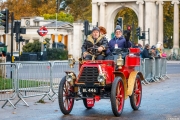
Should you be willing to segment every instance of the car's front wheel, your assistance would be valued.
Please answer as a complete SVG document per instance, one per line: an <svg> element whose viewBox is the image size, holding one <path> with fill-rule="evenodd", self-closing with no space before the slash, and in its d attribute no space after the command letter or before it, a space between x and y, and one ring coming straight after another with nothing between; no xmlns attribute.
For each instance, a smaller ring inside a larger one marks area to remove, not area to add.
<svg viewBox="0 0 180 120"><path fill-rule="evenodd" d="M60 83L59 87L58 96L59 106L63 114L65 114L65 115L70 113L73 107L74 103L74 96L73 98L74 87L70 85L70 83L66 81L66 77L67 76L63 77Z"/></svg>
<svg viewBox="0 0 180 120"><path fill-rule="evenodd" d="M122 81L121 77L116 77L112 85L111 92L111 99L110 97L111 101L111 104L112 110L115 116L120 116L122 113L124 106L125 94L123 80Z"/></svg>

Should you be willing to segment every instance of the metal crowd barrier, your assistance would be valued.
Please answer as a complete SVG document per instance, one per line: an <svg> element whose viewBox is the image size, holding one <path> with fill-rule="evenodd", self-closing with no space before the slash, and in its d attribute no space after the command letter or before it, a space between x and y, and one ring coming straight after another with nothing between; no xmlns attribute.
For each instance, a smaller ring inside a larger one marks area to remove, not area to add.
<svg viewBox="0 0 180 120"><path fill-rule="evenodd" d="M43 99L46 95L51 101L52 99L52 97L50 95L51 88L50 86L52 82L51 79L51 64L48 62L21 62L16 64L18 65L17 71L18 69L17 78L17 95L19 99L18 100L15 104L15 105L20 101L22 100L27 106L29 106L23 98L25 98L37 96L44 96L40 99Z"/></svg>
<svg viewBox="0 0 180 120"><path fill-rule="evenodd" d="M158 58L154 59L144 58L146 59L141 59L141 63L140 68L144 68L143 69L139 69L140 72L142 72L145 78L144 82L145 80L145 82L142 83L147 84L145 83L150 84L150 82L160 82L160 80L164 80L165 79L164 77L168 78L166 70L167 63L166 58Z"/></svg>
<svg viewBox="0 0 180 120"><path fill-rule="evenodd" d="M53 61L55 62L51 62L52 68L52 74L51 78L52 80L52 84L51 88L53 93L52 98L54 95L58 95L58 90L59 84L62 78L66 75L65 72L66 71L70 71L68 70L75 72L73 73L78 74L79 70L78 71L79 67L79 63L76 63L74 66L74 68L70 68L68 65L68 61Z"/></svg>
<svg viewBox="0 0 180 120"><path fill-rule="evenodd" d="M155 69L154 63L155 63L154 59L150 59L146 58L142 61L144 61L143 64L143 74L145 78L146 83L148 83L149 85L149 83L153 78L155 73L154 72L154 67Z"/></svg>
<svg viewBox="0 0 180 120"><path fill-rule="evenodd" d="M47 96L49 99L53 101L53 96L58 95L58 87L61 79L66 75L64 71L70 70L75 72L75 74L78 74L79 70L79 63L75 64L74 68L71 69L68 65L68 61L63 61L41 62L34 62L29 61L25 62L21 62L12 64L1 63L0 66L0 101L5 101L5 102L2 107L2 108L9 102L16 109L15 105L22 100L27 106L29 106L24 99L25 98L33 97L38 96L44 96L40 99L42 99ZM145 84L151 84L149 83L153 81L156 82L166 77L168 78L166 74L166 62L167 62L165 58L157 59L150 59L144 58L146 59L141 59L141 63L140 66L135 68L137 70L143 73L145 80L141 82ZM16 103L14 104L11 102L17 95L18 99Z"/></svg>
<svg viewBox="0 0 180 120"><path fill-rule="evenodd" d="M16 82L17 78L16 77L17 73L17 69L15 68L17 68L16 64L12 64L0 63L0 101L5 101L5 102L2 107L3 108L8 102L15 108L16 108L14 104L10 101L13 100L16 96Z"/></svg>
<svg viewBox="0 0 180 120"><path fill-rule="evenodd" d="M144 60L142 59L140 59L140 66L135 67L135 70L138 71L140 71L144 76L144 66L143 68L144 64ZM145 80L147 79L143 80L142 82L144 85L149 84L151 84L147 81Z"/></svg>
<svg viewBox="0 0 180 120"><path fill-rule="evenodd" d="M167 59L165 58L161 58L161 69L160 74L162 78L169 78L167 75Z"/></svg>

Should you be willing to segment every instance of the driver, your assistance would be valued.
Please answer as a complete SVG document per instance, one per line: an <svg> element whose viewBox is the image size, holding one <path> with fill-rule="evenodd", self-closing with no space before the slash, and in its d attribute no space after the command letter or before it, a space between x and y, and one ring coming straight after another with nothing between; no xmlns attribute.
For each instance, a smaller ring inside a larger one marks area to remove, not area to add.
<svg viewBox="0 0 180 120"><path fill-rule="evenodd" d="M85 60L92 60L92 56L89 52L88 49L94 46L97 46L97 51L99 52L99 56L98 54L95 59L98 60L104 60L105 56L105 53L104 53L107 48L108 42L106 38L102 35L101 36L100 31L98 27L94 27L92 31L92 33L90 36L89 34L87 38L84 42L82 46L82 53Z"/></svg>
<svg viewBox="0 0 180 120"><path fill-rule="evenodd" d="M129 41L130 35L130 31L125 31L125 39L122 34L122 30L120 26L118 25L117 25L114 32L115 33L115 37L114 38L110 40L108 45L111 52L115 51L114 50L114 49L121 48L130 48L131 46L131 42Z"/></svg>

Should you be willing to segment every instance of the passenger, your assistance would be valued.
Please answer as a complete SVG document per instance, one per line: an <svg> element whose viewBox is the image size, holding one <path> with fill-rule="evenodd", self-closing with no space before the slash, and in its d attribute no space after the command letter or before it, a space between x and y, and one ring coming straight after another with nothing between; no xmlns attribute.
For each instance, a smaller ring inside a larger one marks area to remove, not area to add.
<svg viewBox="0 0 180 120"><path fill-rule="evenodd" d="M108 41L109 41L109 37L108 39L106 28L105 28L101 26L99 26L100 32L100 34L104 36L104 38L105 36Z"/></svg>
<svg viewBox="0 0 180 120"><path fill-rule="evenodd" d="M118 25L117 25L114 32L115 32L115 37L114 38L110 40L108 45L111 52L113 52L115 48L130 48L131 47L131 43L129 37L130 39L130 32L128 32L127 30L126 35L124 38L123 36L121 27Z"/></svg>
<svg viewBox="0 0 180 120"><path fill-rule="evenodd" d="M142 58L146 58L153 59L153 58L154 57L150 56L149 51L150 47L149 44L146 44L144 49L142 53Z"/></svg>
<svg viewBox="0 0 180 120"><path fill-rule="evenodd" d="M113 60L114 58L111 52L110 51L110 50L107 46L107 49L105 53L105 60ZM100 34L104 36L104 38L105 36L108 41L109 41L108 36L107 38L107 33L105 28L101 26L99 26L100 32Z"/></svg>
<svg viewBox="0 0 180 120"><path fill-rule="evenodd" d="M85 60L92 60L92 56L89 52L88 49L94 46L97 46L98 48L98 52L101 53L97 56L96 57L95 59L98 60L104 60L105 56L105 50L107 49L108 43L107 39L102 35L101 36L100 31L98 27L94 27L92 31L92 33L90 36L89 34L86 40L85 40L82 46L82 53Z"/></svg>

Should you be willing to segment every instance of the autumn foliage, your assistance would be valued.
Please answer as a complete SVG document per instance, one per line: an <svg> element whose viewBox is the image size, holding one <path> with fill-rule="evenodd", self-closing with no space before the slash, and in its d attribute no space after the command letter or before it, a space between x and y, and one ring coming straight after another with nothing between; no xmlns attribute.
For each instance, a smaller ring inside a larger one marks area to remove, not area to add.
<svg viewBox="0 0 180 120"><path fill-rule="evenodd" d="M2 4L2 10L3 8L7 8L11 11L9 12L14 12L15 18L19 20L21 17L25 17L42 16L46 19L54 19L56 18L57 6L56 2L57 0L6 0L7 1ZM73 22L79 20L87 20L92 21L92 9L91 0L62 0L58 0L60 2L57 3L61 3L64 1L64 8L59 10L57 14L57 19L63 21ZM167 46L171 44L172 46L172 39L170 39L173 34L173 24L174 10L173 12L174 6L170 3L172 2L164 2L163 6L164 12L163 17L164 17L163 21L164 25L164 37L168 39L169 42ZM138 27L138 20L137 16L134 11L129 8L125 8L120 11L119 11L116 17L111 19L115 19L115 21L116 21L118 17L123 17L123 21L124 25L123 28L126 29L126 25L132 25L133 21L134 23L134 28ZM135 37L133 38L137 40L137 36L133 36ZM135 29L133 29L133 32L135 32Z"/></svg>

